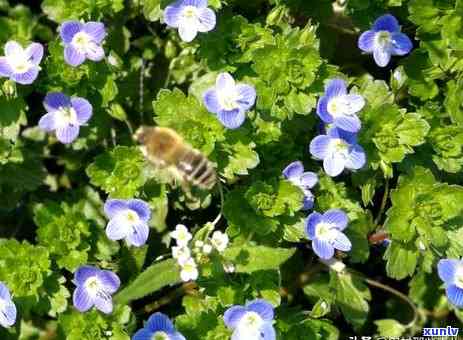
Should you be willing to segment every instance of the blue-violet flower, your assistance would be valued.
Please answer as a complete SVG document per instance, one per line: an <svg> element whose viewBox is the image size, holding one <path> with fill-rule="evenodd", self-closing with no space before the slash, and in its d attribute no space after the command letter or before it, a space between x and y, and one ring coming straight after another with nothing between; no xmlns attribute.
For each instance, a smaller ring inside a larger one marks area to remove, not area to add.
<svg viewBox="0 0 463 340"><path fill-rule="evenodd" d="M198 32L208 32L215 28L216 24L216 16L213 10L207 7L209 2L206 0L179 0L174 3L166 7L164 11L164 22L170 27L177 28L181 39L186 42L191 42L196 37Z"/></svg>
<svg viewBox="0 0 463 340"><path fill-rule="evenodd" d="M0 325L3 327L10 327L15 323L17 314L17 310L15 305L12 300L9 290L3 282L0 282Z"/></svg>
<svg viewBox="0 0 463 340"><path fill-rule="evenodd" d="M77 21L65 21L60 27L60 36L65 46L64 51L64 60L70 65L75 67L81 65L87 59L94 61L101 61L105 55L104 50L101 45L106 35L106 30L104 24L100 22L90 22L84 23Z"/></svg>
<svg viewBox="0 0 463 340"><path fill-rule="evenodd" d="M84 313L94 306L97 309L107 314L111 313L113 309L112 296L118 289L120 285L120 280L116 274L107 270L101 270L95 267L86 265L78 268L74 276L74 282L76 286L73 295L73 303L76 309Z"/></svg>
<svg viewBox="0 0 463 340"><path fill-rule="evenodd" d="M43 57L44 52L43 47L40 43L32 43L25 49L18 43L15 41L8 41L4 46L5 56L0 57L0 77L7 77L11 80L23 85L32 84L37 77L40 70L41 69L39 65Z"/></svg>
<svg viewBox="0 0 463 340"><path fill-rule="evenodd" d="M106 233L109 239L114 240L120 240L125 238L127 244L138 247L144 245L148 239L149 231L148 221L151 219L151 213L149 205L142 200L138 199L120 200L122 199L108 199L104 206L105 213L110 220L107 225L106 229Z"/></svg>
<svg viewBox="0 0 463 340"><path fill-rule="evenodd" d="M184 336L176 330L171 320L165 315L162 313L158 312L152 315L151 315L144 327L136 332L132 338L132 340L185 340Z"/></svg>
<svg viewBox="0 0 463 340"><path fill-rule="evenodd" d="M303 204L303 210L307 210L312 208L314 203L314 197L310 189L314 187L318 181L318 175L312 172L304 172L304 168L302 162L298 161L294 161L287 166L283 171L283 176L292 183L303 191L304 195Z"/></svg>
<svg viewBox="0 0 463 340"><path fill-rule="evenodd" d="M366 162L366 156L363 148L357 144L356 135L336 128L329 128L326 135L320 135L316 137L311 141L309 149L313 157L320 160L323 160L323 166L326 173L330 176L334 177L340 175L345 168L352 170L357 170L363 167Z"/></svg>
<svg viewBox="0 0 463 340"><path fill-rule="evenodd" d="M438 264L438 274L441 279L445 284L447 297L451 303L458 307L463 307L463 260L449 259L441 259Z"/></svg>
<svg viewBox="0 0 463 340"><path fill-rule="evenodd" d="M387 66L390 61L392 55L402 56L409 53L413 47L413 45L409 37L403 33L401 33L399 24L396 18L389 13L378 18L373 25L371 30L369 30L361 34L358 41L358 47L365 52L369 54L373 54L376 64L381 67Z"/></svg>
<svg viewBox="0 0 463 340"><path fill-rule="evenodd" d="M361 127L361 122L356 113L360 111L365 105L365 99L360 95L347 93L347 87L345 81L341 79L332 79L325 88L325 94L319 99L317 107L317 113L324 123L330 124L343 130L354 133L359 131Z"/></svg>
<svg viewBox="0 0 463 340"><path fill-rule="evenodd" d="M86 99L78 97L73 97L71 98L60 92L54 92L46 95L43 103L47 112L39 121L39 127L43 130L48 132L55 131L56 137L59 141L65 144L73 142L77 137L80 130L80 126L84 125L91 117L93 112L92 106Z"/></svg>
<svg viewBox="0 0 463 340"><path fill-rule="evenodd" d="M244 306L235 305L228 309L224 314L224 321L227 327L233 330L232 340L276 340L276 334L273 325L274 313L273 306L265 300L261 299L257 299L249 302Z"/></svg>
<svg viewBox="0 0 463 340"><path fill-rule="evenodd" d="M315 253L323 260L330 260L334 255L334 250L337 249L343 251L350 251L352 246L350 241L342 231L348 226L348 218L345 212L339 209L331 209L322 214L315 212L311 213L308 217L305 224L305 231L308 237L312 242L312 247Z"/></svg>
<svg viewBox="0 0 463 340"><path fill-rule="evenodd" d="M216 114L221 123L227 128L234 129L242 125L246 117L245 113L254 105L256 98L256 92L253 86L245 84L236 84L232 76L228 73L220 73L217 77L215 87L207 90L203 96L204 103L209 112Z"/></svg>

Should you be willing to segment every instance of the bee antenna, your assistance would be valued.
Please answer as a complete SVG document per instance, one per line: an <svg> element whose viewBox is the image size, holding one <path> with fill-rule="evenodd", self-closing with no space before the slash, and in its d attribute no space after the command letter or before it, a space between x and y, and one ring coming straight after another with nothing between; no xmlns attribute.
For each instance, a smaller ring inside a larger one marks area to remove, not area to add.
<svg viewBox="0 0 463 340"><path fill-rule="evenodd" d="M215 228L216 225L220 220L223 214L224 199L223 188L222 183L219 181L217 181L217 184L220 196L221 203L220 204L220 211L219 213L212 223L212 224Z"/></svg>

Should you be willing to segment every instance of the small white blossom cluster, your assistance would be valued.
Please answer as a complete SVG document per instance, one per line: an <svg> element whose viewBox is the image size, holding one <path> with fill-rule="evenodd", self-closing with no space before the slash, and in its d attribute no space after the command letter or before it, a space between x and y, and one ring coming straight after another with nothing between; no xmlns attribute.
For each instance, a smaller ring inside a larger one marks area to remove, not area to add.
<svg viewBox="0 0 463 340"><path fill-rule="evenodd" d="M176 240L176 245L172 247L172 255L174 259L176 259L178 264L181 268L180 274L181 278L184 282L197 279L199 274L197 263L211 254L214 249L220 253L224 251L229 243L229 239L227 234L220 231L214 231L211 238L206 241L198 240L194 242L194 246L192 250L190 249L189 244L192 239L192 235L184 225L179 224L174 231L170 233L171 237Z"/></svg>

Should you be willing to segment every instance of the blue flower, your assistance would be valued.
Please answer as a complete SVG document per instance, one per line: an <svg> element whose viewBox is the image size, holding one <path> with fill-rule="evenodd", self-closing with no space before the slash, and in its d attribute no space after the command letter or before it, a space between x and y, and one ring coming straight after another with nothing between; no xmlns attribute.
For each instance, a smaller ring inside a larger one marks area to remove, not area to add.
<svg viewBox="0 0 463 340"><path fill-rule="evenodd" d="M82 23L78 21L65 21L60 27L60 36L65 46L64 53L64 60L70 65L75 67L81 65L87 59L94 61L100 61L104 58L105 54L101 44L106 36L106 30L104 24L100 22L92 22Z"/></svg>
<svg viewBox="0 0 463 340"><path fill-rule="evenodd" d="M110 220L107 225L106 229L106 233L109 239L114 240L120 240L125 238L128 244L138 247L143 245L146 243L149 233L149 229L148 222L151 217L150 209L148 204L142 200L138 199L121 200L119 199L108 199L104 206L105 213Z"/></svg>
<svg viewBox="0 0 463 340"><path fill-rule="evenodd" d="M283 171L283 176L291 182L302 190L304 194L303 205L303 210L307 210L312 208L314 203L314 197L310 190L310 189L314 187L318 181L318 175L312 172L304 172L304 168L302 162L296 161L288 165Z"/></svg>
<svg viewBox="0 0 463 340"><path fill-rule="evenodd" d="M233 306L224 313L224 321L227 327L234 331L231 340L276 340L276 334L272 322L273 324L274 313L273 306L265 300L261 299L257 299L247 303L245 306Z"/></svg>
<svg viewBox="0 0 463 340"><path fill-rule="evenodd" d="M312 246L314 251L321 259L326 260L331 259L334 255L334 250L337 249L343 251L350 251L352 246L350 241L342 231L347 227L348 221L348 217L342 210L336 209L332 209L325 212L323 215L317 212L311 213L306 220L305 231L308 237L312 242Z"/></svg>
<svg viewBox="0 0 463 340"><path fill-rule="evenodd" d="M325 88L325 94L319 99L317 107L317 113L324 123L329 124L349 132L355 133L359 131L361 127L361 122L356 113L360 111L365 105L365 99L360 95L352 94L348 94L346 83L341 79L332 79Z"/></svg>
<svg viewBox="0 0 463 340"><path fill-rule="evenodd" d="M366 156L362 147L356 143L356 135L336 128L330 128L325 135L319 135L312 140L309 148L311 153L316 159L323 160L323 166L326 173L330 176L334 177L340 175L345 168L352 170L357 170L363 167L366 162Z"/></svg>
<svg viewBox="0 0 463 340"><path fill-rule="evenodd" d="M84 125L91 117L93 112L92 106L86 99L78 97L73 97L71 98L59 92L54 92L46 95L43 103L47 113L39 120L39 127L43 130L48 132L55 131L56 136L59 141L65 144L73 142L77 137L80 130L80 126Z"/></svg>
<svg viewBox="0 0 463 340"><path fill-rule="evenodd" d="M43 57L44 52L43 47L40 43L31 43L25 50L20 44L15 41L8 41L4 46L5 56L0 57L0 77L7 77L11 80L23 85L32 84L37 77L40 70L41 69L39 65Z"/></svg>
<svg viewBox="0 0 463 340"><path fill-rule="evenodd" d="M12 300L10 293L8 289L4 283L0 282L0 325L3 327L10 327L15 323L17 314L17 310L15 305Z"/></svg>
<svg viewBox="0 0 463 340"><path fill-rule="evenodd" d="M173 4L166 7L164 11L164 20L167 25L173 28L177 28L181 39L186 42L191 42L196 36L198 32L207 32L212 30L216 25L216 15L211 9L207 7L209 1L205 0L178 0Z"/></svg>
<svg viewBox="0 0 463 340"><path fill-rule="evenodd" d="M217 77L215 87L207 90L203 96L204 103L209 112L217 114L218 118L224 126L231 129L235 129L242 125L246 117L245 113L255 104L256 94L254 87L246 84L236 84L232 76L228 73L220 73Z"/></svg>
<svg viewBox="0 0 463 340"><path fill-rule="evenodd" d="M92 266L81 266L76 270L74 277L74 282L76 286L73 295L73 303L76 309L84 313L94 306L97 309L107 314L111 313L113 309L112 299L111 295L117 291L120 285L120 280L116 274L107 270L101 270Z"/></svg>
<svg viewBox="0 0 463 340"><path fill-rule="evenodd" d="M397 55L402 56L408 54L414 46L408 36L400 32L400 27L396 18L390 14L386 14L377 19L373 25L372 29L361 34L358 41L358 47L365 52L369 54L373 54L376 64L381 67L387 66L390 61L392 55Z"/></svg>
<svg viewBox="0 0 463 340"><path fill-rule="evenodd" d="M150 317L145 325L145 327L137 331L132 338L132 340L185 340L185 337L181 333L177 332L172 322L167 316L160 312L154 314Z"/></svg>
<svg viewBox="0 0 463 340"><path fill-rule="evenodd" d="M446 293L448 298L451 303L458 307L463 307L463 260L449 259L441 259L438 264L438 274L442 281L444 281L446 288Z"/></svg>

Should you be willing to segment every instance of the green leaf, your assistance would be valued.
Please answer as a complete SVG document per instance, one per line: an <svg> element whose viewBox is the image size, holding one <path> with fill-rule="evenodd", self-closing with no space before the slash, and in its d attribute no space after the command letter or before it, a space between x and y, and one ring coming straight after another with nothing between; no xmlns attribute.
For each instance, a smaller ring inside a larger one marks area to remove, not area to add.
<svg viewBox="0 0 463 340"><path fill-rule="evenodd" d="M181 282L180 277L179 270L177 266L176 261L172 259L168 259L154 264L149 267L144 271L132 282L116 295L114 298L116 302L122 305L126 304L134 300L142 298L159 290L166 286L176 284Z"/></svg>
<svg viewBox="0 0 463 340"><path fill-rule="evenodd" d="M295 249L280 248L263 246L244 245L242 246L232 246L226 249L223 254L224 258L233 263L236 268L236 272L250 273L263 270L277 269L295 253Z"/></svg>
<svg viewBox="0 0 463 340"><path fill-rule="evenodd" d="M381 320L377 320L374 322L377 326L379 335L387 337L399 337L405 332L406 328L404 325L393 319L383 319Z"/></svg>
<svg viewBox="0 0 463 340"><path fill-rule="evenodd" d="M414 274L417 263L418 257L418 252L415 247L408 244L402 244L397 241L392 241L384 255L384 259L388 260L387 261L386 268L387 275L392 278L399 280L403 279Z"/></svg>

